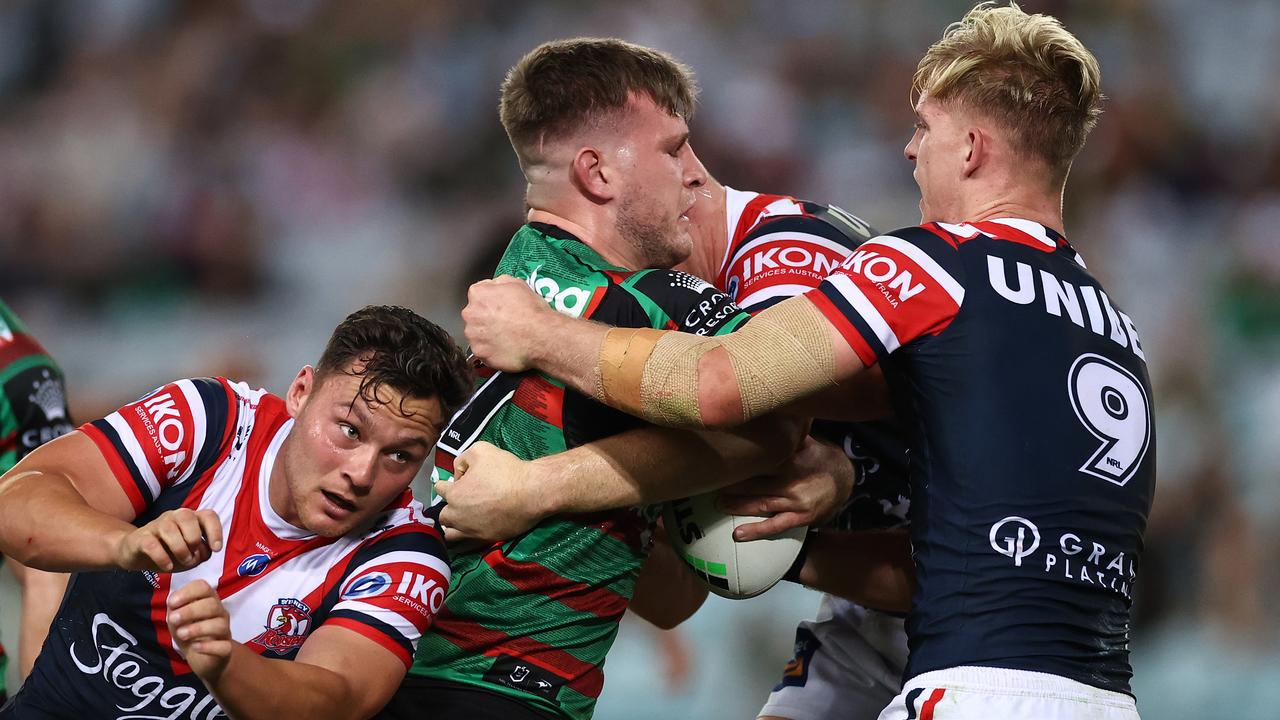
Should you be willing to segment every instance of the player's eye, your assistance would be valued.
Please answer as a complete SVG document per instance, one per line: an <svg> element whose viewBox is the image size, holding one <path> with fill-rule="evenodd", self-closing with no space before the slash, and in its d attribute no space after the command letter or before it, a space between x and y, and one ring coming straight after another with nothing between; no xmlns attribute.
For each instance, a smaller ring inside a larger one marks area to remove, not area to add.
<svg viewBox="0 0 1280 720"><path fill-rule="evenodd" d="M339 423L341 430L348 439L355 440L359 439L359 431L351 425L346 423Z"/></svg>
<svg viewBox="0 0 1280 720"><path fill-rule="evenodd" d="M410 462L411 459L409 453L402 451L391 452L390 456L393 461L400 464L404 464Z"/></svg>

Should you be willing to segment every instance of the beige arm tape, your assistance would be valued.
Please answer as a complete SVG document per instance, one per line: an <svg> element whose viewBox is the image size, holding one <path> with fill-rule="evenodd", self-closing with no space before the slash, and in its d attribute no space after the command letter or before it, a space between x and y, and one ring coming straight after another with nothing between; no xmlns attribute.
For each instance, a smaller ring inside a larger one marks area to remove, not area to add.
<svg viewBox="0 0 1280 720"><path fill-rule="evenodd" d="M809 301L791 300L766 310L737 332L715 338L646 329L612 329L601 345L596 399L659 424L701 427L698 363L703 355L719 346L726 350L738 385L745 422L820 389L835 385L834 354L827 321Z"/></svg>

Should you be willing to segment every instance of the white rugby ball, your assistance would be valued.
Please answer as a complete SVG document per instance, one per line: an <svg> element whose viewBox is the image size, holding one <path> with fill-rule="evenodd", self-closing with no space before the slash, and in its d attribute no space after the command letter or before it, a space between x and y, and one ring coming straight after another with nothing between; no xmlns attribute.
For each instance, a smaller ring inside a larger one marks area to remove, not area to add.
<svg viewBox="0 0 1280 720"><path fill-rule="evenodd" d="M798 527L768 538L746 542L738 542L733 539L733 529L765 518L727 515L715 507L715 492L668 502L663 513L664 522L671 545L676 552L713 593L731 599L749 598L763 593L779 581L794 562L800 552L808 527Z"/></svg>

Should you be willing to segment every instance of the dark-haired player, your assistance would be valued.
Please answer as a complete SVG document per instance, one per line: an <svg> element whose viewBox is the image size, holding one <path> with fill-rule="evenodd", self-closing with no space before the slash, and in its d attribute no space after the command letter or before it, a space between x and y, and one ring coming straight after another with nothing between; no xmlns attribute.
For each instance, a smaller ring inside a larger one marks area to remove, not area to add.
<svg viewBox="0 0 1280 720"><path fill-rule="evenodd" d="M663 53L613 39L576 39L546 43L526 55L509 73L501 91L501 117L528 183L529 222L516 232L496 271L518 277L555 311L625 327L668 328L709 335L729 332L748 318L726 295L701 279L667 269L690 254L688 212L706 175L688 148L688 120L696 92L688 70ZM650 551L655 512L640 502L601 512L566 514L548 518L515 538L453 555L454 582L433 632L421 641L415 666L383 716L409 718L589 718L603 686L603 664ZM538 373L496 373L487 378L442 435L436 462L437 487L445 498L450 477L465 475L466 465L453 460L480 440L531 460L643 425ZM725 451L744 469L781 463L799 443L801 423L783 420L760 430L756 441L716 433L704 443L738 445ZM690 493L708 478L688 476L676 498Z"/></svg>
<svg viewBox="0 0 1280 720"><path fill-rule="evenodd" d="M283 398L220 378L178 380L37 450L0 479L0 548L30 566L77 572L32 675L0 714L4 718L236 717L359 718L371 716L388 698L410 664L414 645L441 606L450 576L440 532L407 490L452 410L466 398L470 374L461 352L444 331L405 308L369 307L352 314L337 327L317 365L303 367Z"/></svg>

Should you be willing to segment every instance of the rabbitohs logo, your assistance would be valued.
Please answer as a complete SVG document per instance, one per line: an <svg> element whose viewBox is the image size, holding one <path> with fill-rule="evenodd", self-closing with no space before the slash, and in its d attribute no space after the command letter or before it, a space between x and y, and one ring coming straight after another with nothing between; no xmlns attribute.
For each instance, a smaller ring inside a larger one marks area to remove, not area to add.
<svg viewBox="0 0 1280 720"><path fill-rule="evenodd" d="M561 289L560 284L552 278L544 277L539 277L538 272L543 268L541 264L534 268L525 282L557 311L575 318L583 314L590 300L591 292L581 288L571 286Z"/></svg>

